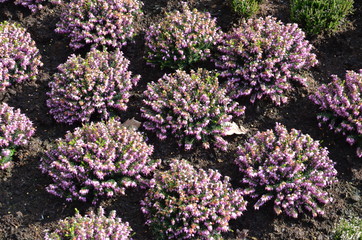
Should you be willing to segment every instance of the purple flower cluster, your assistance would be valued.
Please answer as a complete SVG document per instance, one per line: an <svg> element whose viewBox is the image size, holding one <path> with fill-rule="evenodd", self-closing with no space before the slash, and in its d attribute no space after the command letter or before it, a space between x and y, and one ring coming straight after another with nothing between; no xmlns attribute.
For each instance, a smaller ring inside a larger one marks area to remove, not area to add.
<svg viewBox="0 0 362 240"><path fill-rule="evenodd" d="M118 49L114 52L100 51L93 49L83 59L81 56L71 55L65 64L61 64L58 68L59 72L54 75L53 80L49 84L51 91L47 93L50 98L47 102L50 112L58 122L63 122L71 124L77 121L88 122L93 113L97 113L101 115L102 119L107 119L110 115L110 109L126 111L128 102L130 95L130 90L136 85L140 78L140 76L132 77L130 71L128 71L129 60L124 57L122 52Z"/></svg>
<svg viewBox="0 0 362 240"><path fill-rule="evenodd" d="M77 49L89 44L94 48L101 46L121 47L126 44L126 41L135 35L135 20L142 15L141 8L142 2L135 0L73 0L68 3L64 3L64 10L59 22L57 24L56 32L69 35L71 40L70 45L73 49Z"/></svg>
<svg viewBox="0 0 362 240"><path fill-rule="evenodd" d="M152 160L150 157L153 151L153 147L146 144L141 133L123 127L121 123L111 118L106 124L102 122L87 124L80 128L76 128L73 132L68 132L64 139L56 139L56 146L45 154L41 161L40 167L43 173L47 173L55 181L46 188L48 192L57 196L66 198L67 201L77 200L84 201L91 199L95 205L101 196L110 197L117 195L124 195L126 188L140 185L145 186L147 182L146 176L150 175L161 162L158 160Z"/></svg>
<svg viewBox="0 0 362 240"><path fill-rule="evenodd" d="M44 2L48 1L46 0L16 0L13 2L17 5L21 5L28 8L33 12L35 12L43 7ZM1 3L8 1L9 0L0 0L0 4Z"/></svg>
<svg viewBox="0 0 362 240"><path fill-rule="evenodd" d="M43 65L40 59L39 51L36 46L29 33L19 24L5 21L0 23L0 91L4 91L6 88L14 83L19 83L28 80L35 79L38 72L38 68Z"/></svg>
<svg viewBox="0 0 362 240"><path fill-rule="evenodd" d="M216 20L211 18L210 12L200 12L196 9L190 10L186 3L183 3L183 12L177 11L169 12L161 21L160 23L150 26L145 36L147 57L146 58L148 63L152 65L159 64L162 69L166 67L176 69L181 69L187 67L200 60L205 60L210 57L210 50L218 43L221 38L221 35L219 29L216 25Z"/></svg>
<svg viewBox="0 0 362 240"><path fill-rule="evenodd" d="M92 211L87 215L83 216L78 213L77 209L75 216L64 219L59 221L57 226L55 230L49 234L47 232L44 238L46 240L55 240L66 239L87 240L91 239L96 240L103 240L107 239L118 240L131 240L132 230L128 222L123 223L121 218L116 217L116 212L112 210L107 218L104 213L104 209L100 207L97 214Z"/></svg>
<svg viewBox="0 0 362 240"><path fill-rule="evenodd" d="M27 144L32 135L34 134L35 130L31 121L25 115L21 113L19 109L16 110L5 103L0 104L0 168L1 170L5 169L11 166L12 157L17 147Z"/></svg>
<svg viewBox="0 0 362 240"><path fill-rule="evenodd" d="M359 73L352 71L347 71L344 81L337 76L332 74L332 81L328 84L321 85L316 92L312 95L310 97L313 102L318 105L323 112L317 117L321 124L324 123L328 124L329 128L337 133L341 133L346 136L348 144L357 144L357 153L358 157L362 158L362 68Z"/></svg>
<svg viewBox="0 0 362 240"><path fill-rule="evenodd" d="M237 98L243 95L251 95L251 102L264 97L268 98L277 105L288 102L287 92L293 89L292 81L298 82L303 85L306 85L306 79L301 75L301 71L313 66L317 64L316 55L311 53L312 45L305 38L304 32L298 28L297 24L284 24L271 16L263 18L243 20L240 26L224 36L223 42L218 47L219 54L215 61L215 66L221 69L221 76L228 78L227 88L230 92L232 98Z"/></svg>
<svg viewBox="0 0 362 240"><path fill-rule="evenodd" d="M144 93L145 97L144 102L146 106L141 108L142 116L148 120L144 124L145 129L154 131L161 140L171 136L177 137L180 146L184 145L185 149L189 151L195 142L202 142L203 148L209 148L211 143L222 150L226 150L227 146L227 142L222 138L227 127L223 128L224 124L231 121L233 114L239 115L244 113L244 107L238 107L238 103L233 101L226 96L226 90L219 87L217 75L205 70L199 68L197 72L193 71L189 74L182 70L178 70L172 74L166 74L156 82L149 83L147 89Z"/></svg>
<svg viewBox="0 0 362 240"><path fill-rule="evenodd" d="M237 151L238 157L235 161L243 175L242 182L248 186L245 192L249 192L253 198L258 198L253 208L257 209L268 201L274 200L274 209L277 214L284 212L288 215L295 218L305 209L311 212L313 216L321 215L325 212L321 209L321 204L325 204L331 202L332 200L325 188L337 181L336 176L336 172L333 161L328 156L328 150L320 146L319 142L312 139L309 135L303 134L298 130L293 129L289 132L283 125L277 123L274 130L268 130L264 132L259 132L253 137L248 140L243 146L239 146Z"/></svg>
<svg viewBox="0 0 362 240"><path fill-rule="evenodd" d="M197 170L185 160L173 160L170 165L170 170L163 172L156 172L153 180L154 186L149 189L144 200L141 203L141 209L148 219L146 223L151 227L157 239L220 239L222 232L229 231L228 221L241 216L246 209L246 201L244 201L242 191L237 189L232 189L227 176L222 181L220 172L212 170Z"/></svg>

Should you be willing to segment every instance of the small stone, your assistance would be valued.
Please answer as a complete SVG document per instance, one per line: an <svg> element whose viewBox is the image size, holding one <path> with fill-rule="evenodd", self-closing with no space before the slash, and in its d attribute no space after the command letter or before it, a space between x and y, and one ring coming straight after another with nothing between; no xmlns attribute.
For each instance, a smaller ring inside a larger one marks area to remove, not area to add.
<svg viewBox="0 0 362 240"><path fill-rule="evenodd" d="M356 202L362 201L361 200L361 196L359 194L355 193L351 195L351 199Z"/></svg>

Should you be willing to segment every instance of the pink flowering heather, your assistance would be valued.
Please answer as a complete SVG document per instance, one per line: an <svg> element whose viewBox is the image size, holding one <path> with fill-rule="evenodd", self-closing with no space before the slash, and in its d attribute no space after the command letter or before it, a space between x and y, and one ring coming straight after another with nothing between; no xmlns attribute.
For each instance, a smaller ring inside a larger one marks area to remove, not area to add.
<svg viewBox="0 0 362 240"><path fill-rule="evenodd" d="M186 150L191 149L194 143L201 142L204 148L209 148L211 144L223 150L227 149L227 143L222 137L224 133L223 125L231 121L233 114L239 115L244 113L244 107L238 107L238 103L234 102L226 96L226 90L219 87L217 76L212 73L199 68L197 72L193 71L189 74L184 71L178 70L173 74L166 74L156 82L149 83L147 89L144 93L145 97L144 102L146 106L141 108L142 116L148 120L144 124L145 129L154 131L161 140L171 136L177 137L180 146L184 146Z"/></svg>
<svg viewBox="0 0 362 240"><path fill-rule="evenodd" d="M141 8L142 2L135 0L74 0L64 4L64 10L59 22L57 24L56 33L67 34L71 40L70 45L73 49L77 49L89 44L93 48L101 46L121 47L126 44L126 41L135 35L135 22L136 18L142 15Z"/></svg>
<svg viewBox="0 0 362 240"><path fill-rule="evenodd" d="M196 169L185 160L173 160L170 165L170 170L163 172L156 172L153 180L154 186L149 189L144 200L141 203L141 209L148 220L146 222L151 228L156 238L161 240L166 239L221 239L221 233L229 231L229 220L239 217L246 209L246 201L244 201L242 191L232 189L227 176L222 181L220 172L212 170L205 171Z"/></svg>
<svg viewBox="0 0 362 240"><path fill-rule="evenodd" d="M57 139L54 148L47 152L41 160L41 170L52 178L54 182L47 187L48 192L57 196L66 198L67 201L78 200L83 201L92 200L92 204L96 204L100 197L111 197L115 195L124 195L126 188L147 184L146 176L150 175L161 162L158 160L152 160L150 157L153 151L153 147L146 144L141 133L123 127L121 123L111 118L106 124L102 122L87 124L80 128L76 128L73 132L68 132L64 139Z"/></svg>
<svg viewBox="0 0 362 240"><path fill-rule="evenodd" d="M5 21L0 23L0 91L4 91L9 86L13 84L35 79L38 73L38 68L43 65L40 59L39 51L36 46L29 33L19 24Z"/></svg>
<svg viewBox="0 0 362 240"><path fill-rule="evenodd" d="M239 28L234 28L230 33L225 35L223 42L218 48L220 54L215 60L215 65L221 69L221 76L228 78L227 88L230 92L232 98L237 98L244 95L250 95L252 104L257 99L268 98L277 105L288 102L287 93L293 89L293 81L306 86L306 80L301 74L301 72L317 64L316 55L311 53L312 45L305 38L304 32L298 28L297 24L284 24L272 17L243 20Z"/></svg>
<svg viewBox="0 0 362 240"><path fill-rule="evenodd" d="M312 95L310 97L314 103L318 105L322 111L318 116L318 120L320 121L320 125L324 123L328 124L329 128L337 133L341 133L346 136L348 144L357 144L357 153L358 157L362 158L362 68L359 73L352 71L347 71L344 81L337 76L332 74L332 81L328 84L324 84Z"/></svg>
<svg viewBox="0 0 362 240"><path fill-rule="evenodd" d="M216 25L216 20L211 17L210 13L206 12L200 12L196 9L190 10L184 2L182 12L178 11L169 12L160 22L149 27L148 31L146 31L145 39L146 43L147 62L152 65L158 64L162 68L168 68L179 69L187 67L200 60L205 60L210 57L210 50L217 44L221 37L219 29Z"/></svg>
<svg viewBox="0 0 362 240"><path fill-rule="evenodd" d="M332 161L328 156L328 150L320 146L319 142L312 139L309 135L303 134L298 130L292 129L289 133L283 125L277 123L274 130L268 130L264 132L258 132L255 136L251 138L243 145L238 147L238 157L235 161L243 175L242 182L249 186L245 191L250 192L252 198L258 198L253 208L258 209L268 201L274 201L274 211L278 214L283 212L292 217L297 218L299 214L306 210L311 212L314 217L318 215L325 214L320 205L333 201L326 188L337 181L336 176L337 172Z"/></svg>
<svg viewBox="0 0 362 240"><path fill-rule="evenodd" d="M115 52L99 51L94 49L83 58L81 56L71 55L65 64L61 64L58 68L59 72L54 75L53 79L49 84L51 91L47 93L50 98L47 102L50 112L54 117L56 121L71 124L78 121L84 122L88 122L94 113L100 114L102 119L107 119L110 115L110 111L115 110L119 110L123 111L127 109L127 105L132 87L136 85L140 78L140 76L132 77L130 71L128 71L129 60L124 57L122 52L118 48Z"/></svg>
<svg viewBox="0 0 362 240"><path fill-rule="evenodd" d="M54 0L16 0L13 2L17 5L21 5L28 8L33 12L39 11L38 10L43 8L43 5L47 2L51 2ZM0 3L9 1L7 0L0 0Z"/></svg>
<svg viewBox="0 0 362 240"><path fill-rule="evenodd" d="M44 240L59 240L63 239L82 240L104 240L108 239L117 240L131 240L132 230L128 222L122 222L121 218L116 217L116 212L112 210L107 218L104 213L104 209L100 207L97 214L92 211L87 215L83 216L78 213L77 209L75 216L64 219L59 221L57 226L54 231L50 233L46 233Z"/></svg>
<svg viewBox="0 0 362 240"><path fill-rule="evenodd" d="M11 166L11 161L17 147L21 146L26 145L33 134L34 134L35 130L31 121L25 115L21 113L19 109L16 110L5 103L0 104L0 168L1 170L5 169Z"/></svg>

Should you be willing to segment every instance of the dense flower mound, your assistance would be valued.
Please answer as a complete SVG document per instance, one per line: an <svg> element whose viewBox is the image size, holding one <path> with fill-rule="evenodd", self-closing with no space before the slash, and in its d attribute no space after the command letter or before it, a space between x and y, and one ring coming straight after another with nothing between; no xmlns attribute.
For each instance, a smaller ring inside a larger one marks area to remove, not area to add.
<svg viewBox="0 0 362 240"><path fill-rule="evenodd" d="M43 4L48 0L16 0L13 2L17 5L21 5L28 8L33 12L35 12L40 9L43 8ZM0 0L0 3L8 1L9 0Z"/></svg>
<svg viewBox="0 0 362 240"><path fill-rule="evenodd" d="M141 133L123 127L121 123L111 118L106 124L102 122L87 124L80 128L76 128L73 132L68 132L64 139L57 139L54 148L46 152L45 156L41 160L41 170L52 178L54 182L47 187L47 191L57 196L66 198L67 201L78 200L83 201L92 200L94 205L101 196L110 197L117 195L123 195L128 187L144 186L148 183L146 177L151 174L160 163L160 160L152 160L150 157L153 151L153 147L146 144Z"/></svg>
<svg viewBox="0 0 362 240"><path fill-rule="evenodd" d="M47 93L50 98L47 102L50 112L54 117L57 122L62 122L72 124L77 121L85 122L89 121L93 113L99 113L102 119L109 118L111 110L119 110L123 111L127 109L127 105L132 87L136 85L139 80L140 76L132 77L130 71L128 71L129 60L124 57L122 52L118 48L115 52L99 51L94 49L83 58L81 56L71 55L67 62L58 66L58 73L54 74L53 80L49 84L51 91Z"/></svg>
<svg viewBox="0 0 362 240"><path fill-rule="evenodd" d="M200 12L196 9L190 10L186 4L183 4L183 12L175 11L167 13L160 23L150 26L146 33L145 39L146 43L147 62L153 65L157 64L162 68L182 69L190 66L194 63L200 60L205 60L210 57L210 50L217 44L221 37L219 29L216 25L216 20L211 17L210 13L206 12Z"/></svg>
<svg viewBox="0 0 362 240"><path fill-rule="evenodd" d="M166 74L156 82L149 83L147 89L144 93L145 97L144 102L146 106L141 108L142 116L147 119L143 126L148 130L154 131L161 140L171 136L177 137L180 146L184 146L187 150L191 149L194 143L201 142L204 148L209 148L211 144L225 151L228 143L222 138L224 134L223 126L232 119L232 113L239 115L244 113L244 108L238 107L238 103L234 102L226 96L226 90L219 87L217 76L215 74L199 68L197 72L193 71L189 74L182 70L178 70L172 74Z"/></svg>
<svg viewBox="0 0 362 240"><path fill-rule="evenodd" d="M65 8L55 31L62 34L66 34L71 38L70 46L74 49L80 48L86 45L90 45L94 48L101 46L121 47L126 44L127 40L132 38L135 34L135 20L142 15L141 8L142 2L135 0L73 0L64 4Z"/></svg>
<svg viewBox="0 0 362 240"><path fill-rule="evenodd" d="M104 213L104 209L100 207L97 214L92 211L87 215L83 216L78 213L77 209L75 216L66 218L64 220L60 220L55 230L50 233L46 233L44 240L60 240L64 239L85 240L103 240L107 239L118 240L127 240L131 239L132 230L128 222L122 222L121 218L116 217L116 212L112 210L107 218Z"/></svg>
<svg viewBox="0 0 362 240"><path fill-rule="evenodd" d="M323 112L317 116L320 124L324 123L328 124L329 128L333 130L337 133L341 133L347 137L347 142L352 145L357 144L357 153L358 157L362 157L362 68L359 73L352 71L347 71L345 79L340 79L337 75L332 75L332 81L328 84L324 84L312 95L310 97L314 103L318 105Z"/></svg>
<svg viewBox="0 0 362 240"><path fill-rule="evenodd" d="M228 220L237 218L242 215L242 212L246 210L246 201L244 201L242 191L232 189L227 176L222 181L220 172L212 170L205 171L196 169L185 160L173 160L170 165L170 170L162 172L156 172L154 176L154 186L149 189L144 200L141 203L141 209L148 219L146 223L150 226L157 239L221 239L221 233L229 230Z"/></svg>
<svg viewBox="0 0 362 240"><path fill-rule="evenodd" d="M268 201L274 200L274 209L277 214L284 212L291 217L297 218L299 214L306 210L310 211L313 216L325 214L320 205L331 202L332 200L325 188L337 181L336 176L337 172L332 161L328 156L328 150L320 146L319 142L314 140L308 135L303 134L298 130L292 129L289 133L283 125L277 123L274 130L268 130L264 132L259 132L253 137L248 140L243 146L239 146L237 151L238 157L235 161L243 175L242 182L249 186L247 190L251 193L251 197L258 199L253 208L257 209Z"/></svg>
<svg viewBox="0 0 362 240"><path fill-rule="evenodd" d="M19 109L16 110L5 103L0 104L0 165L0 169L5 169L11 166L11 161L17 147L27 144L32 135L34 134L35 130L31 121L25 115L21 113Z"/></svg>
<svg viewBox="0 0 362 240"><path fill-rule="evenodd" d="M43 65L40 59L39 51L36 46L29 33L19 24L5 21L0 23L0 91L4 91L9 86L15 83L19 83L28 80L35 79L38 73L38 68Z"/></svg>
<svg viewBox="0 0 362 240"><path fill-rule="evenodd" d="M245 95L251 95L252 104L256 99L267 98L271 99L274 104L279 105L288 101L287 93L293 89L293 81L298 82L303 85L307 84L306 79L302 76L301 72L317 64L316 55L311 53L312 45L305 38L304 32L298 28L297 24L284 24L271 16L264 18L252 19L244 20L238 28L234 28L231 32L225 35L223 43L218 46L219 54L215 61L215 65L221 69L221 76L228 78L228 89L233 99Z"/></svg>

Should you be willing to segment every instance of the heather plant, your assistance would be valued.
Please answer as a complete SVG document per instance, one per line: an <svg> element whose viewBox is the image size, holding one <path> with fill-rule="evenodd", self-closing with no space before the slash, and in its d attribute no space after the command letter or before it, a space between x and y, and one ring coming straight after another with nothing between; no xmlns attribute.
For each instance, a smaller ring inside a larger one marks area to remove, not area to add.
<svg viewBox="0 0 362 240"><path fill-rule="evenodd" d="M122 222L121 218L116 217L116 212L112 210L107 218L102 207L99 207L97 214L92 211L88 214L84 216L80 215L78 210L76 208L76 214L72 217L68 217L63 220L59 221L54 231L50 233L46 233L44 239L47 240L64 240L68 239L77 240L103 240L107 239L118 240L127 240L131 239L132 230L128 222Z"/></svg>
<svg viewBox="0 0 362 240"><path fill-rule="evenodd" d="M342 218L337 225L334 230L333 239L338 240L362 240L362 219L358 217L353 217L349 219L346 219Z"/></svg>
<svg viewBox="0 0 362 240"><path fill-rule="evenodd" d="M211 144L220 149L226 150L228 144L222 137L227 129L226 125L232 120L232 114L240 115L244 113L244 107L239 107L238 103L234 102L226 96L226 90L219 87L217 75L206 70L198 69L196 72L192 70L190 74L182 70L178 70L172 74L166 74L156 82L152 82L148 84L147 89L144 93L145 98L144 100L145 106L141 108L142 116L148 120L142 125L148 130L154 131L159 139L164 139L171 136L178 139L178 144L188 150L196 143L202 143L203 148L209 148Z"/></svg>
<svg viewBox="0 0 362 240"><path fill-rule="evenodd" d="M38 73L38 68L43 65L40 59L39 51L36 46L29 33L19 24L5 21L0 23L0 91L4 91L9 86L13 84L35 79Z"/></svg>
<svg viewBox="0 0 362 240"><path fill-rule="evenodd" d="M230 0L230 4L232 9L235 13L239 15L247 18L250 17L258 12L259 8L259 6L262 0Z"/></svg>
<svg viewBox="0 0 362 240"><path fill-rule="evenodd" d="M56 33L67 34L70 38L70 46L74 49L81 48L86 45L90 45L93 49L100 46L107 46L117 48L124 46L135 34L135 22L142 14L141 10L142 2L135 0L74 0L64 4L64 10L56 29Z"/></svg>
<svg viewBox="0 0 362 240"><path fill-rule="evenodd" d="M122 52L118 49L114 52L101 51L93 49L83 58L80 56L72 55L68 58L67 62L58 66L58 73L54 74L53 79L49 84L51 90L47 93L49 97L46 104L50 108L50 112L54 117L56 121L71 124L78 121L85 122L89 121L93 114L98 113L102 119L108 119L112 111L120 110L123 111L127 109L127 105L132 87L136 85L140 78L140 76L132 77L130 71L128 71L129 60L124 57Z"/></svg>
<svg viewBox="0 0 362 240"><path fill-rule="evenodd" d="M41 159L41 163L40 167L43 173L47 173L52 178L54 182L47 187L47 191L52 194L64 198L68 201L78 200L85 201L92 200L92 204L96 204L100 197L111 197L117 195L124 195L126 188L139 186L146 187L148 183L147 177L151 174L160 163L160 160L152 160L150 157L153 151L153 147L146 144L142 134L136 131L126 128L119 122L111 118L107 123L102 122L86 124L72 132L67 132L65 139L57 139L53 148L45 153L45 156Z"/></svg>
<svg viewBox="0 0 362 240"><path fill-rule="evenodd" d="M282 125L277 123L274 130L269 130L262 132L258 132L243 145L238 147L237 153L238 157L234 160L243 176L242 183L247 185L246 192L250 193L250 197L258 199L253 208L258 209L268 201L274 201L274 211L278 214L283 212L292 217L297 218L299 214L306 210L312 213L314 217L318 215L324 215L322 204L326 204L332 201L326 188L337 181L336 176L337 172L332 161L328 156L328 150L320 146L319 142L314 140L308 134L303 134L298 130L293 129L289 131Z"/></svg>
<svg viewBox="0 0 362 240"><path fill-rule="evenodd" d="M328 84L324 84L319 87L315 93L310 96L311 100L316 104L317 104L322 112L317 116L320 126L323 124L327 124L329 128L337 133L341 133L345 136L348 143L352 145L357 144L357 153L358 157L362 157L362 68L360 72L348 71L347 72L343 80L336 75L332 75L332 81Z"/></svg>
<svg viewBox="0 0 362 240"><path fill-rule="evenodd" d="M0 167L0 171L10 167L12 164L11 160L17 148L20 146L26 145L36 130L33 126L31 121L25 115L21 113L19 109L16 110L5 103L0 104Z"/></svg>
<svg viewBox="0 0 362 240"><path fill-rule="evenodd" d="M320 34L324 32L331 33L339 29L343 23L347 21L346 17L353 12L353 8L354 0L291 0L291 17L292 21L297 22L307 33L312 35L316 35Z"/></svg>
<svg viewBox="0 0 362 240"><path fill-rule="evenodd" d="M215 65L221 70L221 76L227 78L227 88L232 98L237 98L241 96L250 95L251 102L254 103L256 99L267 98L277 105L288 102L287 93L293 90L295 82L305 86L307 85L307 81L302 72L317 64L316 55L311 53L312 45L305 38L304 32L298 28L296 24L284 24L271 16L264 18L243 20L240 26L234 29L224 37L223 43L218 46L219 55L215 60Z"/></svg>
<svg viewBox="0 0 362 240"><path fill-rule="evenodd" d="M199 61L208 59L211 55L211 51L220 40L220 31L216 24L216 20L211 17L210 13L206 12L200 12L196 9L190 10L185 2L182 11L175 11L166 13L166 15L159 23L151 25L145 35L146 55L147 63L153 65L158 65L162 68L182 69L186 68Z"/></svg>
<svg viewBox="0 0 362 240"><path fill-rule="evenodd" d="M147 191L145 199L141 202L141 208L147 219L146 224L149 225L157 239L221 239L221 233L229 231L229 220L239 217L246 209L246 201L244 201L242 191L232 189L227 176L222 181L222 176L218 171L212 170L205 171L201 169L197 170L185 160L173 160L170 164L170 169L163 172L159 171L155 173L153 181L153 186Z"/></svg>
<svg viewBox="0 0 362 240"><path fill-rule="evenodd" d="M42 8L43 8L44 3L48 1L46 0L16 0L13 2L17 5L21 5L28 8L33 12L35 12ZM0 0L0 3L8 1L9 0Z"/></svg>

